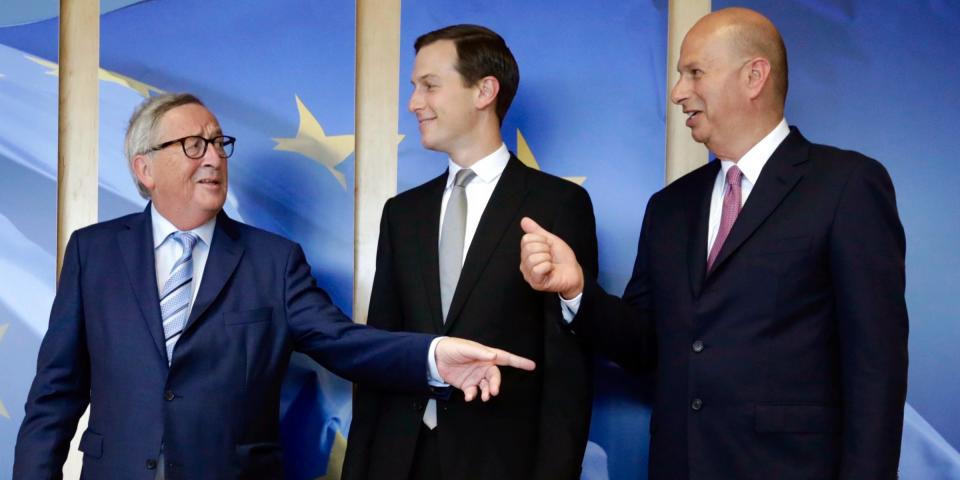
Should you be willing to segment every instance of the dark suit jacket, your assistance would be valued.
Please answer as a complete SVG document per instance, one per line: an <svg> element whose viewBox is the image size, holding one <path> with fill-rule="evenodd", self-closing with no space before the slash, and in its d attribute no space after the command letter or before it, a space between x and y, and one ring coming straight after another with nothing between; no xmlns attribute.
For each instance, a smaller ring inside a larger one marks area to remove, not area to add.
<svg viewBox="0 0 960 480"><path fill-rule="evenodd" d="M445 325L442 320L439 286L438 241L441 201L448 173L387 201L382 216L375 277L368 323L384 329L456 335L523 355L538 362L536 372L504 370L501 395L486 403L465 403L459 391L448 401L438 401L440 464L445 479L578 479L588 432L591 407L590 358L575 337L561 327L558 295L534 292L524 281L519 270L520 218L528 215L571 243L589 276L597 272L597 249L592 205L585 190L572 183L526 167L514 157L509 161L484 211L468 251ZM355 401L344 472L344 479L404 479L410 472L427 396L390 394L360 385Z"/></svg>
<svg viewBox="0 0 960 480"><path fill-rule="evenodd" d="M163 443L167 479L282 479L281 449L278 442L280 385L292 351L303 351L340 376L382 387L424 391L430 336L389 334L352 323L315 284L300 247L289 240L234 221L221 212L217 220L203 277L188 321L168 368L159 309L150 210L75 231L69 241L47 332L40 348L37 373L27 401L26 414L16 444L14 479L58 479L79 417L90 403L89 425L79 444L84 455L83 478L153 480L156 459Z"/></svg>
<svg viewBox="0 0 960 480"><path fill-rule="evenodd" d="M892 183L880 163L857 153L811 144L794 128L764 167L710 273L706 273L706 243L710 195L720 164L715 161L681 178L649 199L633 274L622 299L608 295L589 280L573 328L627 368L656 368L657 380L651 428L650 479L894 479L897 472L906 386L908 322L904 299L904 234L898 216Z"/></svg>

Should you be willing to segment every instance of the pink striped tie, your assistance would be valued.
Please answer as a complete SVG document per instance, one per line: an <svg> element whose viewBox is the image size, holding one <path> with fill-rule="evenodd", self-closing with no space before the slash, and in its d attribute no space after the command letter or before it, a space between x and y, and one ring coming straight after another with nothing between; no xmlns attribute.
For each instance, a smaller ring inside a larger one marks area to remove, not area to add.
<svg viewBox="0 0 960 480"><path fill-rule="evenodd" d="M707 265L707 271L709 272L734 224L741 209L741 183L742 173L736 166L732 166L726 173L726 178L727 188L723 199L721 219L718 232L708 256Z"/></svg>

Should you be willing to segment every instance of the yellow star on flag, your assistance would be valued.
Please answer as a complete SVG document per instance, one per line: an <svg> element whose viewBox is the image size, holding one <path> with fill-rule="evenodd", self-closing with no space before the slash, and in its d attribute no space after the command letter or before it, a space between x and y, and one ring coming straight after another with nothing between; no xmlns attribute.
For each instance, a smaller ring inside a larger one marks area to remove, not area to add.
<svg viewBox="0 0 960 480"><path fill-rule="evenodd" d="M9 419L10 417L9 413L1 400L0 401L0 416ZM4 336L9 327L10 323L5 323L7 324L0 325L0 342L2 342Z"/></svg>
<svg viewBox="0 0 960 480"><path fill-rule="evenodd" d="M529 167L538 170L542 170L536 160L534 155L528 144L519 129L517 129L517 156L520 161ZM567 180L580 185L584 183L587 177L583 176L571 176L569 177L561 177Z"/></svg>
<svg viewBox="0 0 960 480"><path fill-rule="evenodd" d="M160 93L164 93L164 91L155 87L115 72L99 68L98 75L99 80L120 85L135 91L145 98L149 96L151 92ZM59 65L41 58L28 55L24 55L28 60L50 69L47 73L48 75L59 76Z"/></svg>
<svg viewBox="0 0 960 480"><path fill-rule="evenodd" d="M355 146L355 140L354 135L338 135L328 136L321 125L297 95L295 97L299 115L299 128L295 138L272 138L276 143L274 150L295 152L305 156L319 163L327 168L345 190L347 187L344 175L336 168L353 153Z"/></svg>

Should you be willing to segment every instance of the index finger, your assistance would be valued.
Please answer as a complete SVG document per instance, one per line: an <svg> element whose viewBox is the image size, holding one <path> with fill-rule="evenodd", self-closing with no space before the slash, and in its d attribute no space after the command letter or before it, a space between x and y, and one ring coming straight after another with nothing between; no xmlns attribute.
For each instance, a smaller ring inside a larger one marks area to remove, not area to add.
<svg viewBox="0 0 960 480"><path fill-rule="evenodd" d="M495 353L495 357L493 361L496 365L507 366L523 370L531 371L536 368L535 362L529 359L498 349L494 349Z"/></svg>

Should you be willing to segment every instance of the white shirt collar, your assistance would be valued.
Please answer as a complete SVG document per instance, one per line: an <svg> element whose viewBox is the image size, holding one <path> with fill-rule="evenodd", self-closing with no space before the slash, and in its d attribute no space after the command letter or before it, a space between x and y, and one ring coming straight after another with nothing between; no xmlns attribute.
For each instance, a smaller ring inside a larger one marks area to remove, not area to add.
<svg viewBox="0 0 960 480"><path fill-rule="evenodd" d="M730 168L735 164L740 170L745 178L752 184L756 184L762 169L777 148L790 133L788 125L784 117L776 127L755 145L735 163L731 161L722 161L721 164L724 177Z"/></svg>
<svg viewBox="0 0 960 480"><path fill-rule="evenodd" d="M151 208L154 248L156 249L163 243L170 234L179 231L174 225L157 211L155 205L151 204ZM212 238L216 222L216 216L198 227L189 231L198 236L203 243L208 246L211 245Z"/></svg>
<svg viewBox="0 0 960 480"><path fill-rule="evenodd" d="M487 156L481 159L469 167L476 175L479 180L485 183L488 183L498 178L502 173L510 159L510 154L505 144L501 143L499 148ZM463 168L451 160L453 159L448 159L448 176L446 186L448 189L454 180L455 174Z"/></svg>

